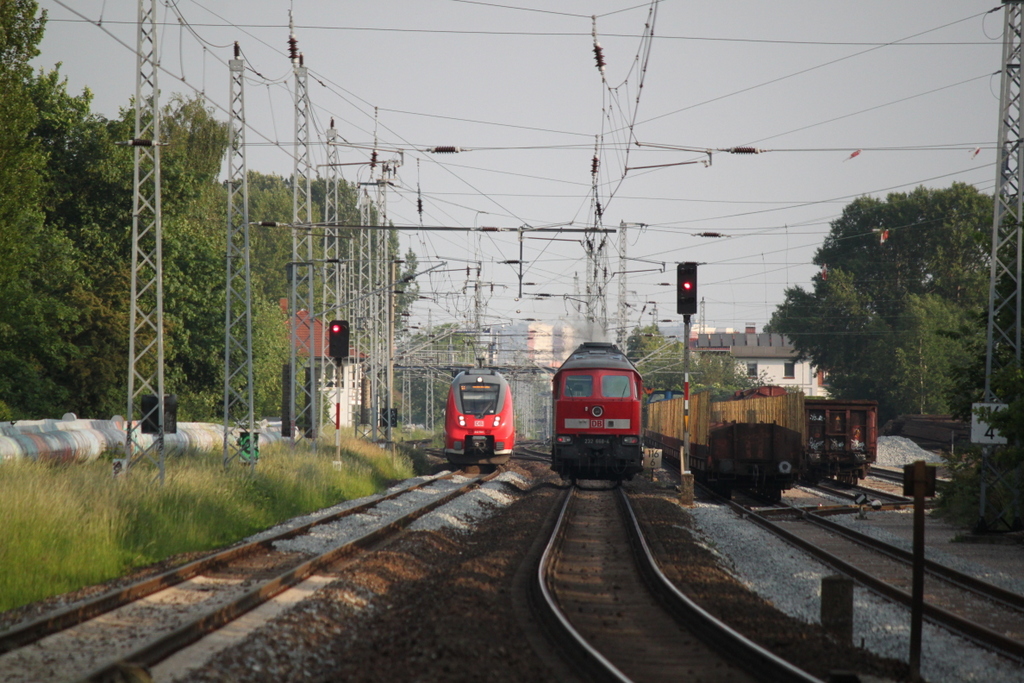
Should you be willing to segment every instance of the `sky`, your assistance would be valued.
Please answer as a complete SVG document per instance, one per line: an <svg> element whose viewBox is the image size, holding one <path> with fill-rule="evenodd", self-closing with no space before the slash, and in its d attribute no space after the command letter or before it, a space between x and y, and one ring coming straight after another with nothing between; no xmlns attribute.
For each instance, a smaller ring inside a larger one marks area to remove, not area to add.
<svg viewBox="0 0 1024 683"><path fill-rule="evenodd" d="M789 286L807 285L820 268L811 261L833 221L854 198L968 183L989 194L994 189L1003 11L994 0L870 0L842 3L801 0L711 2L614 0L348 0L165 0L158 9L161 101L176 93L204 96L219 118L227 120L230 57L236 40L246 62L247 165L250 170L287 176L293 171L294 81L288 56L289 14L309 76L313 165L326 163L325 132L334 119L343 179L368 182L370 149L400 164L387 197L387 216L395 225L425 228L401 231L402 251L414 250L424 271L411 325L471 320L474 272L467 278L466 265L480 262L486 302L485 325L579 319L587 280L584 233L524 231L521 256L518 228L606 228L609 279L605 306L614 326L620 273L626 271L627 325L675 325L675 263L697 261L703 323L716 328L764 327ZM135 93L136 3L125 0L39 0L50 18L35 66L49 70L59 61L71 92L92 91L94 112L113 118ZM434 230L430 227L501 228L498 232ZM627 260L620 266L619 241L624 223ZM439 145L460 148L456 154L433 153ZM757 154L727 153L738 146L756 148ZM605 68L595 62L595 33Z"/></svg>

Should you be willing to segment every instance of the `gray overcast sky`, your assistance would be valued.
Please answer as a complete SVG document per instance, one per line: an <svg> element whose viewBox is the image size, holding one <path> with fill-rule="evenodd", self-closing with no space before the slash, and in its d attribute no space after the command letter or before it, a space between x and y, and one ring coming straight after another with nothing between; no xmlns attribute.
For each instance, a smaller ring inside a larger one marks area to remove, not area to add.
<svg viewBox="0 0 1024 683"><path fill-rule="evenodd" d="M787 286L806 284L818 268L810 263L831 222L854 197L966 182L989 194L993 188L1003 14L995 0L866 0L842 3L817 0L735 0L731 2L574 0L497 2L464 0L169 0L159 9L162 101L172 93L203 92L225 120L232 43L238 40L251 71L245 87L249 169L288 176L292 172L293 84L287 50L289 8L309 75L315 134L314 163L325 163L324 132L333 116L339 135L354 146L340 151L341 162L366 162L375 133L381 147L405 151L395 190L388 195L389 218L399 225L419 225L417 187L424 200L424 225L497 226L593 225L591 165L596 143L601 161L598 186L605 227L645 223L629 231L629 276L630 324L657 318L675 320L674 262L698 260L707 324L723 328L766 323ZM575 318L573 292L585 285L584 252L577 233L562 236L565 241L524 240L525 292L520 300L514 267L499 262L520 257L516 233L464 233L402 233L403 251L410 246L425 263L444 259L462 268L478 248L486 280L496 283L488 301L489 321ZM114 117L135 92L135 3L125 0L41 0L50 20L36 66L50 68L58 61L73 93L90 88L95 112ZM422 291L439 296L416 307L416 321L444 322L468 317L465 274L448 272L419 280ZM709 158L706 154L660 148L653 145L704 150L749 145L769 151L756 155L711 154L712 164L666 165ZM607 65L603 80L595 65L592 32L595 28ZM347 181L367 180L367 166L347 166L342 173ZM470 150L454 155L429 154L424 150L443 144ZM608 312L615 315L617 283L611 282ZM609 250L610 272L619 270L615 244ZM711 230L727 236L716 240L697 235ZM643 40L646 25L653 21L653 40Z"/></svg>

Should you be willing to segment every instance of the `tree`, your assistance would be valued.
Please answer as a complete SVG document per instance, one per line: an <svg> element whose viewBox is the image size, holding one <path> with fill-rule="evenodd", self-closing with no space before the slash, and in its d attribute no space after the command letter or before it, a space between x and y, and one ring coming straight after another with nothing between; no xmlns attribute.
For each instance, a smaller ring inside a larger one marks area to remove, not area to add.
<svg viewBox="0 0 1024 683"><path fill-rule="evenodd" d="M986 238L991 226L991 198L964 184L957 183L945 190L919 188L908 194L892 193L884 201L863 196L846 207L813 259L823 270L813 278L811 291L798 287L788 288L784 302L777 308L766 331L787 334L801 355L828 371L831 395L841 398L877 398L883 420L900 413L949 412L948 396L953 368L962 362L971 343L968 323L984 304L988 274ZM974 329L971 334L984 334L984 329Z"/></svg>
<svg viewBox="0 0 1024 683"><path fill-rule="evenodd" d="M627 339L627 355L637 366L648 389L683 389L685 381L683 342L663 336L655 323L643 328L637 328ZM691 351L690 362L690 393L707 390L712 392L713 400L723 400L732 396L734 392L756 386L758 380L747 376L730 353Z"/></svg>
<svg viewBox="0 0 1024 683"><path fill-rule="evenodd" d="M28 62L37 55L45 24L45 12L37 17L38 4L29 0L11 0L0 4L0 125L0 302L0 406L0 418L9 419L27 416L60 389L46 375L47 364L63 345L55 328L64 324L63 318L67 311L49 295L35 305L37 287L34 278L47 242L43 229L43 213L40 207L46 153L32 132L40 118L31 96L32 69ZM32 351L28 359L21 356L25 349ZM68 245L59 243L53 248L63 250Z"/></svg>

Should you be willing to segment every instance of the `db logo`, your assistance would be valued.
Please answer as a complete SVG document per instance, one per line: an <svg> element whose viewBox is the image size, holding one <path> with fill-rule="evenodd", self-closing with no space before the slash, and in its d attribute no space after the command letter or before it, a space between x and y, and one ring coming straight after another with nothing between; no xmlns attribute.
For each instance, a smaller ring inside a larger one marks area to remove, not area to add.
<svg viewBox="0 0 1024 683"><path fill-rule="evenodd" d="M482 420L478 420L474 421L474 427L484 427L484 421Z"/></svg>
<svg viewBox="0 0 1024 683"><path fill-rule="evenodd" d="M595 429L600 429L604 428L604 420L590 420L590 428Z"/></svg>

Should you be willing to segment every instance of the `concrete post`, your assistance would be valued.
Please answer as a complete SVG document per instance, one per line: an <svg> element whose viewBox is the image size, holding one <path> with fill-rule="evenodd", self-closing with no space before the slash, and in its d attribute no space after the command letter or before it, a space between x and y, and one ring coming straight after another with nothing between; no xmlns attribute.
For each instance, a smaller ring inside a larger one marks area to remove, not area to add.
<svg viewBox="0 0 1024 683"><path fill-rule="evenodd" d="M851 644L853 637L853 579L842 575L834 575L821 578L821 623L824 630L838 642L845 644Z"/></svg>

